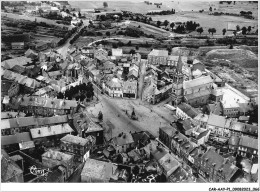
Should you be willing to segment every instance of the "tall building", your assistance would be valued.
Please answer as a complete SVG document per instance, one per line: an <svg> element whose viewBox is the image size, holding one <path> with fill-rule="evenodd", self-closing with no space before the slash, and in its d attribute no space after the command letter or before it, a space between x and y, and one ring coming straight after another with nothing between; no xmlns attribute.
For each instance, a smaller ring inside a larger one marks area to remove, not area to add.
<svg viewBox="0 0 260 192"><path fill-rule="evenodd" d="M173 76L173 82L172 91L171 100L173 105L176 106L183 100L183 87L184 75L182 71L183 63L180 55L179 57L176 68L175 72Z"/></svg>

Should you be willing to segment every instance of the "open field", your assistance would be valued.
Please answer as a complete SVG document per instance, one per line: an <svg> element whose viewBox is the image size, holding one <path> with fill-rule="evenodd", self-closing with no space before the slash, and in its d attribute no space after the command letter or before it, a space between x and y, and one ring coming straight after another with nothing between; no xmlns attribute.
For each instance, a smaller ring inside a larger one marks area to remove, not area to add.
<svg viewBox="0 0 260 192"><path fill-rule="evenodd" d="M159 20L163 22L164 20L168 20L170 22L179 22L194 21L200 24L201 27L203 27L204 31L202 34L208 34L208 29L211 28L216 28L216 33L217 35L222 34L223 27L227 29L228 22L232 22L236 25L238 25L242 28L244 26L248 27L249 26L257 28L258 24L258 20L244 19L246 18L232 16L228 16L224 15L220 16L208 15L208 13L204 13L192 12L190 13L179 13L172 15L162 15L152 16L153 21L154 20ZM233 32L231 31L227 31L226 35L233 34Z"/></svg>

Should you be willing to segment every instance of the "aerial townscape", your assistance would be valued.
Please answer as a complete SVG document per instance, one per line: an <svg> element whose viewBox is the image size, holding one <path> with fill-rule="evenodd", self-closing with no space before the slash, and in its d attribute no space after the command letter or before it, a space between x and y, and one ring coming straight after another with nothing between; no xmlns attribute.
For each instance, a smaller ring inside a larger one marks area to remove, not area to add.
<svg viewBox="0 0 260 192"><path fill-rule="evenodd" d="M103 1L1 1L1 183L14 183L258 183L258 1L222 1L186 2L154 0L148 1Z"/></svg>

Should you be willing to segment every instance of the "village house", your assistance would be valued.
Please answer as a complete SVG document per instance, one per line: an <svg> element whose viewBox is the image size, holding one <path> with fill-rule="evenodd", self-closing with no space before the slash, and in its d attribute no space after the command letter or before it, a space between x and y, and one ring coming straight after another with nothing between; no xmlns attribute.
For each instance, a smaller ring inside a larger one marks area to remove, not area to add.
<svg viewBox="0 0 260 192"><path fill-rule="evenodd" d="M240 142L240 137L239 136L235 136L233 135L229 138L228 143L228 149L230 153L234 153L237 152L238 148L239 140Z"/></svg>
<svg viewBox="0 0 260 192"><path fill-rule="evenodd" d="M183 143L180 147L180 157L187 163L189 163L189 158L188 160L190 152L195 148L199 146L195 143L191 141L187 140L187 141Z"/></svg>
<svg viewBox="0 0 260 192"><path fill-rule="evenodd" d="M239 122L234 122L230 125L229 132L230 135L239 136L243 135L252 137L253 138L258 138L258 126Z"/></svg>
<svg viewBox="0 0 260 192"><path fill-rule="evenodd" d="M227 119L225 117L216 115L214 114L210 114L208 119L207 128L207 129L211 130L211 133L219 136L228 136L228 132L229 132L225 125L226 125L226 123Z"/></svg>
<svg viewBox="0 0 260 192"><path fill-rule="evenodd" d="M132 98L136 99L137 97L137 81L133 80L135 81L127 81L123 82L122 93L123 91L123 97L126 98Z"/></svg>
<svg viewBox="0 0 260 192"><path fill-rule="evenodd" d="M119 48L115 49L112 49L112 56L116 57L117 58L121 58L123 55L123 50Z"/></svg>
<svg viewBox="0 0 260 192"><path fill-rule="evenodd" d="M148 55L148 65L165 65L167 64L168 52L167 50L159 50L153 49Z"/></svg>
<svg viewBox="0 0 260 192"><path fill-rule="evenodd" d="M93 159L90 159L90 158L86 160L85 164L81 173L81 182L90 183L108 183L115 173L116 169L116 167L110 162L106 162Z"/></svg>
<svg viewBox="0 0 260 192"><path fill-rule="evenodd" d="M75 131L68 125L70 124L59 124L61 125L44 126L46 127L34 128L30 129L31 135L34 142L36 146L37 146L56 147L60 145L60 139L66 135L69 134L73 133Z"/></svg>
<svg viewBox="0 0 260 192"><path fill-rule="evenodd" d="M32 149L35 147L34 142L33 142L29 132L26 132L22 133L18 133L14 135L1 136L1 144L2 148L6 150L8 152L12 152L18 150L23 150Z"/></svg>
<svg viewBox="0 0 260 192"><path fill-rule="evenodd" d="M122 87L122 81L121 81L117 78L113 78L108 81L103 82L103 89L105 92L106 93L111 97L121 97L123 96Z"/></svg>
<svg viewBox="0 0 260 192"><path fill-rule="evenodd" d="M258 139L254 139L248 136L243 136L243 134L240 138L240 140L238 146L238 154L244 157L247 157L253 159L257 157L258 155Z"/></svg>
<svg viewBox="0 0 260 192"><path fill-rule="evenodd" d="M32 61L31 59L24 56L20 57L18 57L11 59L6 60L1 62L1 66L5 69L11 69L16 65L24 66L29 64L33 62Z"/></svg>
<svg viewBox="0 0 260 192"><path fill-rule="evenodd" d="M205 145L206 143L207 142L208 142L210 134L211 131L206 129L200 128L196 129L198 130L192 132L192 136L193 136L195 137L191 137L192 141L194 141L196 144L201 145Z"/></svg>
<svg viewBox="0 0 260 192"><path fill-rule="evenodd" d="M66 171L64 177L64 181L65 181L71 176L74 171L74 164L73 159L74 161L74 156L69 154L68 154L58 151L50 149L43 154L42 155L42 161L43 165L51 169L57 166L61 166L60 165L64 166Z"/></svg>
<svg viewBox="0 0 260 192"><path fill-rule="evenodd" d="M25 117L26 114L21 112L6 111L4 112L5 111L1 111L1 120L6 119L10 119L14 118Z"/></svg>
<svg viewBox="0 0 260 192"><path fill-rule="evenodd" d="M134 141L132 135L129 133L121 133L116 137L112 138L111 143L111 144L115 149L117 154L120 153L125 152L131 148L135 147L134 146Z"/></svg>
<svg viewBox="0 0 260 192"><path fill-rule="evenodd" d="M108 56L108 52L104 49L103 48L101 43L98 47L98 49L95 49L94 52L94 58L101 56L101 55L107 58Z"/></svg>
<svg viewBox="0 0 260 192"><path fill-rule="evenodd" d="M210 182L231 182L235 180L238 175L237 174L239 169L236 166L229 162L229 159L226 159L217 153L211 148L209 148L201 157L199 164L200 164L199 173L204 176L204 178L208 180Z"/></svg>
<svg viewBox="0 0 260 192"><path fill-rule="evenodd" d="M11 45L13 50L23 50L24 48L24 42L12 42Z"/></svg>
<svg viewBox="0 0 260 192"><path fill-rule="evenodd" d="M198 111L188 104L186 103L182 103L178 105L176 109L176 116L181 119L183 120L185 119L189 119L187 118L191 119L195 118L199 113Z"/></svg>
<svg viewBox="0 0 260 192"><path fill-rule="evenodd" d="M64 116L58 116L48 117L38 118L31 116L27 117L19 116L15 118L14 117L9 119L2 119L1 122L1 134L2 136L9 135L13 135L19 133L25 132L29 132L29 130L33 128L37 128L42 126L55 125L65 123L69 122L68 121L67 115L62 115Z"/></svg>
<svg viewBox="0 0 260 192"><path fill-rule="evenodd" d="M5 150L1 149L1 182L6 183L10 182L10 183L14 182L19 183L23 183L24 181L23 172L22 168L17 165L14 160L12 160L8 154L7 154Z"/></svg>
<svg viewBox="0 0 260 192"><path fill-rule="evenodd" d="M195 118L194 116L194 121L197 121L197 124L198 122L201 128L206 128L208 120L208 116L209 117L207 114L199 113Z"/></svg>
<svg viewBox="0 0 260 192"><path fill-rule="evenodd" d="M52 99L51 98L35 97L23 97L18 100L18 101L20 105L19 107L20 111L31 114L43 116L47 116L60 115L71 114L75 112L78 106L77 100Z"/></svg>
<svg viewBox="0 0 260 192"><path fill-rule="evenodd" d="M74 154L74 161L77 162L85 162L88 158L91 145L90 141L87 139L82 138L77 136L69 135L67 135L60 139L60 148L62 152L65 152L69 154Z"/></svg>
<svg viewBox="0 0 260 192"><path fill-rule="evenodd" d="M95 142L96 145L102 145L104 141L103 140L104 130L101 126L96 123L95 123L92 121L90 121L87 126L86 130L84 130L84 138L87 138L88 136L92 136L94 137L96 141Z"/></svg>
<svg viewBox="0 0 260 192"><path fill-rule="evenodd" d="M225 101L221 101L222 106L223 110L223 116L231 117L235 118L233 117L238 117L239 115L240 109L240 105L239 107L238 101L226 100Z"/></svg>

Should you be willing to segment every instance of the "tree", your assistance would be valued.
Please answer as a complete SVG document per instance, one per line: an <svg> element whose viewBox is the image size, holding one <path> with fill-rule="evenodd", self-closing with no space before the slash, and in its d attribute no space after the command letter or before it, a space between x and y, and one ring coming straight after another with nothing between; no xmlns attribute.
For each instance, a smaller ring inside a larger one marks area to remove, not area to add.
<svg viewBox="0 0 260 192"><path fill-rule="evenodd" d="M126 44L129 46L131 46L131 41L130 41Z"/></svg>
<svg viewBox="0 0 260 192"><path fill-rule="evenodd" d="M98 118L100 121L103 121L103 115L101 111L99 111Z"/></svg>
<svg viewBox="0 0 260 192"><path fill-rule="evenodd" d="M168 20L165 20L164 23L165 28L168 26L169 22Z"/></svg>
<svg viewBox="0 0 260 192"><path fill-rule="evenodd" d="M172 28L172 32L175 25L174 22L173 21L170 25L170 27Z"/></svg>
<svg viewBox="0 0 260 192"><path fill-rule="evenodd" d="M103 7L106 8L108 7L108 3L107 2L103 2Z"/></svg>
<svg viewBox="0 0 260 192"><path fill-rule="evenodd" d="M225 35L226 31L227 31L225 27L222 31L223 35Z"/></svg>
<svg viewBox="0 0 260 192"><path fill-rule="evenodd" d="M240 26L238 24L236 27L237 32L238 31L240 31Z"/></svg>
<svg viewBox="0 0 260 192"><path fill-rule="evenodd" d="M216 29L214 28L209 28L208 31L210 33L212 33L212 36L215 32L216 34Z"/></svg>
<svg viewBox="0 0 260 192"><path fill-rule="evenodd" d="M249 33L251 30L251 26L248 26L248 29L247 29Z"/></svg>
<svg viewBox="0 0 260 192"><path fill-rule="evenodd" d="M136 53L134 49L131 49L129 53L133 55L134 54Z"/></svg>
<svg viewBox="0 0 260 192"><path fill-rule="evenodd" d="M161 21L157 21L157 27L160 27L161 23Z"/></svg>
<svg viewBox="0 0 260 192"><path fill-rule="evenodd" d="M203 31L204 31L202 27L201 27L197 29L197 32L200 33L200 36Z"/></svg>
<svg viewBox="0 0 260 192"><path fill-rule="evenodd" d="M79 18L81 18L81 13L79 11L78 14Z"/></svg>
<svg viewBox="0 0 260 192"><path fill-rule="evenodd" d="M132 171L132 172L134 175L138 175L139 173L140 168L136 165L135 165Z"/></svg>
<svg viewBox="0 0 260 192"><path fill-rule="evenodd" d="M210 6L209 11L212 12L212 7L211 8Z"/></svg>
<svg viewBox="0 0 260 192"><path fill-rule="evenodd" d="M136 46L136 50L139 50L139 46Z"/></svg>
<svg viewBox="0 0 260 192"><path fill-rule="evenodd" d="M106 36L110 36L110 32L108 30L106 33Z"/></svg>
<svg viewBox="0 0 260 192"><path fill-rule="evenodd" d="M246 35L247 29L248 28L244 27L242 29L242 34L245 35Z"/></svg>

